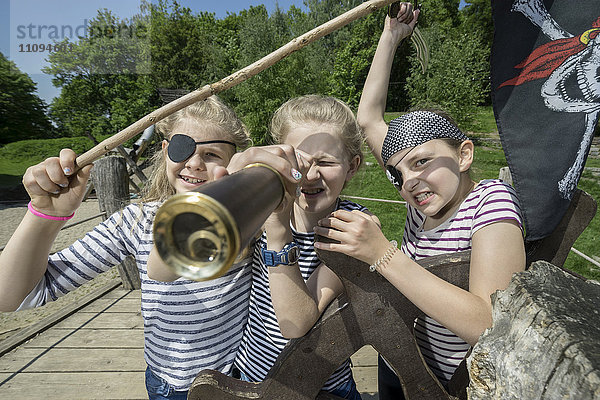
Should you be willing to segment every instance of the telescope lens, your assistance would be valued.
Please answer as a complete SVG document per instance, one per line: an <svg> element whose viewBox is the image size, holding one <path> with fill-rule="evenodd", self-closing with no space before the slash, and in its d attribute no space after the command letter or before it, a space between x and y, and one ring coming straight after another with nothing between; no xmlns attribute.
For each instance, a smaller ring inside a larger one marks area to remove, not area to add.
<svg viewBox="0 0 600 400"><path fill-rule="evenodd" d="M187 212L176 215L173 221L173 225L177 229L173 229L174 243L175 247L180 253L193 260L201 262L212 262L217 258L221 250L221 241L214 231L212 223L202 216L196 213Z"/></svg>
<svg viewBox="0 0 600 400"><path fill-rule="evenodd" d="M220 245L218 237L214 234L208 231L197 231L189 237L187 246L190 252L189 257L201 262L213 262L216 258L220 250Z"/></svg>

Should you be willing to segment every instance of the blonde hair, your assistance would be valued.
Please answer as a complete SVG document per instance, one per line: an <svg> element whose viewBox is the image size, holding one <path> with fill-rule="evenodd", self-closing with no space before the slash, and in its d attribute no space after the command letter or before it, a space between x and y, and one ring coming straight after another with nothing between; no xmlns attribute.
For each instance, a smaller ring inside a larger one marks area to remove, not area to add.
<svg viewBox="0 0 600 400"><path fill-rule="evenodd" d="M339 134L343 142L348 159L352 160L356 155L360 157L359 165L362 164L363 158L362 148L363 136L354 114L348 105L340 100L330 96L312 95L307 95L287 100L275 113L271 121L270 131L273 138L277 143L283 143L292 127L309 123L327 124L339 128Z"/></svg>
<svg viewBox="0 0 600 400"><path fill-rule="evenodd" d="M213 124L221 129L225 135L224 139L233 141L239 149L243 149L250 145L249 131L233 110L223 103L218 97L213 95L205 100L194 103L176 112L156 123L155 127L158 133L162 134L164 138L169 138L174 126L183 119L194 119L198 124L207 123ZM142 201L146 202L153 201L163 201L175 194L175 190L169 182L166 172L166 161L163 150L158 149L152 157L151 163L153 168L148 185L143 189Z"/></svg>

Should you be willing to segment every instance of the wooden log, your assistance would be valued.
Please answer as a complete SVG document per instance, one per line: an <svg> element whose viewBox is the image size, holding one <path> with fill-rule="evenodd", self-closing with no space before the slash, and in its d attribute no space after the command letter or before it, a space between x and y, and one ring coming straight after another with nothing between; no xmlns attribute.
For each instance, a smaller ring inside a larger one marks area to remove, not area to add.
<svg viewBox="0 0 600 400"><path fill-rule="evenodd" d="M499 171L499 179L506 183L510 185L513 185L513 181L511 173L509 167L502 167Z"/></svg>
<svg viewBox="0 0 600 400"><path fill-rule="evenodd" d="M125 159L117 156L109 156L98 160L94 164L91 177L98 199L100 211L105 211L108 217L128 205L130 200L129 195L129 177Z"/></svg>
<svg viewBox="0 0 600 400"><path fill-rule="evenodd" d="M117 269L122 280L123 288L127 290L136 290L141 289L141 282L139 273L135 259L133 256L127 256L122 263L117 266Z"/></svg>
<svg viewBox="0 0 600 400"><path fill-rule="evenodd" d="M125 158L117 156L108 156L95 161L92 173L92 182L95 188L98 199L100 211L106 212L106 219L114 213L122 209L129 204L130 200L129 187L129 175L127 169L127 164ZM118 269L124 288L130 290L140 289L141 285L138 271L136 263L132 256L128 256L118 267Z"/></svg>
<svg viewBox="0 0 600 400"><path fill-rule="evenodd" d="M598 309L600 302L600 284L595 281L587 281L544 261L534 262L528 271L515 275L508 288L493 295L493 327L484 332L467 361L470 373L469 398L474 400L493 399L569 399L588 400L600 398L600 313Z"/></svg>

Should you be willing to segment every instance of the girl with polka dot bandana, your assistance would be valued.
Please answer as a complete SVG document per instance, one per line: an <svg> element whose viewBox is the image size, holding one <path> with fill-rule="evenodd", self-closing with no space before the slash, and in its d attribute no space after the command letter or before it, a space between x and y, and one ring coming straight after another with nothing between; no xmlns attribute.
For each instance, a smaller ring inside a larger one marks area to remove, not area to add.
<svg viewBox="0 0 600 400"><path fill-rule="evenodd" d="M492 324L491 293L506 288L513 274L525 269L525 255L520 210L513 188L497 180L486 180L476 183L470 178L469 171L473 161L474 149L472 141L443 113L423 110L408 113L392 121L388 127L383 118L391 68L396 48L402 39L411 34L420 13L409 3L402 3L395 18L387 17L362 94L357 117L374 156L407 203L407 216L400 251L386 238L373 218L361 212L337 210L321 220L315 230L318 235L333 239L335 243L315 242L315 248L345 253L370 265L370 270L378 272L428 316L415 321L416 340L427 363L442 384L446 385L471 346L475 344L481 333ZM441 279L424 269L414 261L430 256L451 253L471 249L469 289L464 290ZM400 381L380 357L379 370L379 395L381 400L403 398Z"/></svg>

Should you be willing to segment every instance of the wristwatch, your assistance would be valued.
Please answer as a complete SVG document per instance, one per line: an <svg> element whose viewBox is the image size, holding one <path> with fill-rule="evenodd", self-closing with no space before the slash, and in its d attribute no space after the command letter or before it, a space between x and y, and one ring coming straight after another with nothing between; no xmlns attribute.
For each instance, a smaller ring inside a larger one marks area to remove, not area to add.
<svg viewBox="0 0 600 400"><path fill-rule="evenodd" d="M261 249L261 255L265 265L271 267L281 265L291 265L297 263L299 258L300 253L298 246L294 241L285 245L282 250L278 252L264 248Z"/></svg>

